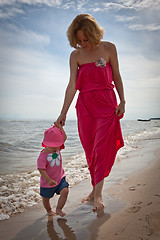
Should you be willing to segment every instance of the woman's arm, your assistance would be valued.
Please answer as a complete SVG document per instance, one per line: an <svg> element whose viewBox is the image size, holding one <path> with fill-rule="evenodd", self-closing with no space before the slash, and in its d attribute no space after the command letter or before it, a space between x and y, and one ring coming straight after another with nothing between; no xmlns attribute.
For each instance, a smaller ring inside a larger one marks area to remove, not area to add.
<svg viewBox="0 0 160 240"><path fill-rule="evenodd" d="M47 183L51 186L53 186L57 184L54 180L49 177L45 170L46 169L38 169L40 173L44 180L46 180Z"/></svg>
<svg viewBox="0 0 160 240"><path fill-rule="evenodd" d="M59 117L58 118L55 123L57 122L57 124L61 123L63 127L65 125L66 115L71 104L75 95L76 91L76 84L78 72L78 68L77 57L76 50L72 52L70 58L70 79L68 85L66 89L64 101L62 109Z"/></svg>
<svg viewBox="0 0 160 240"><path fill-rule="evenodd" d="M115 113L119 116L123 114L124 114L125 110L125 102L124 91L122 79L119 71L119 66L117 54L116 48L114 44L111 44L110 47L110 63L112 67L113 77L113 78L117 92L119 96L120 102L121 103L117 106L116 111Z"/></svg>

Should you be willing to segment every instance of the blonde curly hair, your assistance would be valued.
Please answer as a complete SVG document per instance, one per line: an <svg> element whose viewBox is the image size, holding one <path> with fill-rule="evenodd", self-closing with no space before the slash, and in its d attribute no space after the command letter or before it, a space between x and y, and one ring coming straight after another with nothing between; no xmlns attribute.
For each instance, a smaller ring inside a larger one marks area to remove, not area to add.
<svg viewBox="0 0 160 240"><path fill-rule="evenodd" d="M78 48L79 48L78 40L77 40L76 36L76 32L81 29L82 30L83 30L86 37L88 39L92 46L97 46L100 42L100 41L103 37L104 32L103 28L99 26L99 25L94 18L94 17L88 14L80 14L78 15L77 15L68 28L67 32L67 36L71 47Z"/></svg>

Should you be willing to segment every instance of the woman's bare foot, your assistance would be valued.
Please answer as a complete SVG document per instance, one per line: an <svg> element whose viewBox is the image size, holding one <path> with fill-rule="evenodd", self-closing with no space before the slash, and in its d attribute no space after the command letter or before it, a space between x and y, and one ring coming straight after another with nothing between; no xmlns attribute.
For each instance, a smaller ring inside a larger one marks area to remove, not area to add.
<svg viewBox="0 0 160 240"><path fill-rule="evenodd" d="M104 206L102 202L102 197L96 197L95 196L94 201L93 211L101 210L104 209Z"/></svg>
<svg viewBox="0 0 160 240"><path fill-rule="evenodd" d="M56 214L62 217L66 216L66 213L62 212L62 210L58 209L56 209Z"/></svg>
<svg viewBox="0 0 160 240"><path fill-rule="evenodd" d="M53 211L51 210L47 212L47 215L50 216L56 215L57 214Z"/></svg>
<svg viewBox="0 0 160 240"><path fill-rule="evenodd" d="M94 198L94 194L95 190L93 189L92 191L87 197L83 198L81 202L84 203L82 202L93 200Z"/></svg>

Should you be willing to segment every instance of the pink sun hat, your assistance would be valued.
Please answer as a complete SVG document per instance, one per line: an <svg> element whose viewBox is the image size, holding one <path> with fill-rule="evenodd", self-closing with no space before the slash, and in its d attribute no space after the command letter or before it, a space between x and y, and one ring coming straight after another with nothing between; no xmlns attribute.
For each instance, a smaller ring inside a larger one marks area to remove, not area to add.
<svg viewBox="0 0 160 240"><path fill-rule="evenodd" d="M44 138L42 144L43 147L61 147L59 146L63 145L64 141L64 136L62 131L58 128L54 126L51 127L45 130L44 134Z"/></svg>

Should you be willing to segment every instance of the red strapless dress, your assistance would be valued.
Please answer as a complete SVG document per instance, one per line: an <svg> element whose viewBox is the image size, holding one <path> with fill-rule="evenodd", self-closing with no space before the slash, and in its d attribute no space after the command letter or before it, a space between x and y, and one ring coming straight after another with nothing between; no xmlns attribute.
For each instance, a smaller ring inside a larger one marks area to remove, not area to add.
<svg viewBox="0 0 160 240"><path fill-rule="evenodd" d="M93 186L94 186L108 176L114 163L117 151L124 146L124 143L121 131L120 122L118 117L115 112L117 106L117 102L114 90L113 91L114 86L113 84L112 69L110 63L101 64L94 63L89 63L79 66L79 72L76 85L76 89L80 90L78 97L76 105L78 124L78 129L81 142L85 152Z"/></svg>

